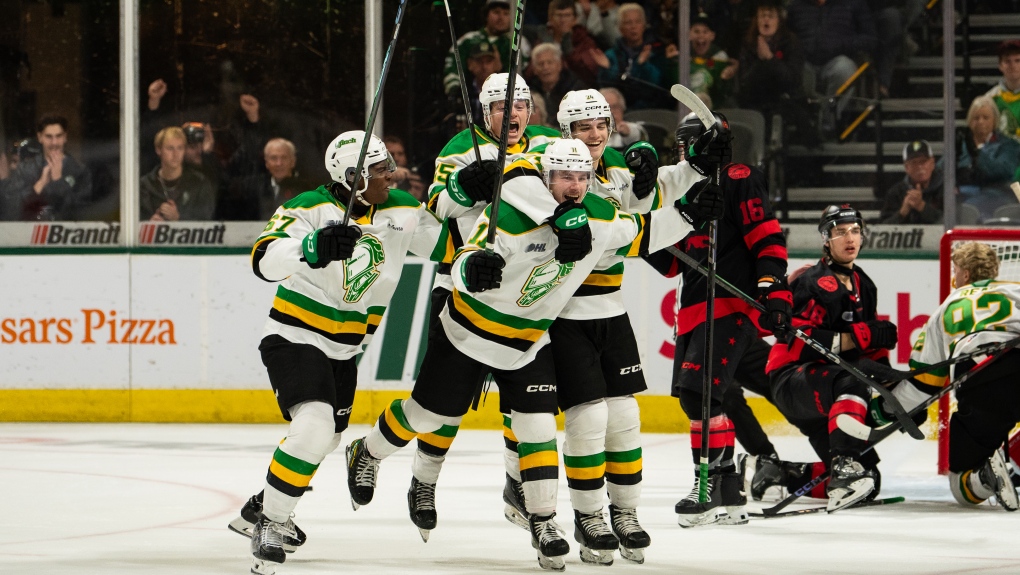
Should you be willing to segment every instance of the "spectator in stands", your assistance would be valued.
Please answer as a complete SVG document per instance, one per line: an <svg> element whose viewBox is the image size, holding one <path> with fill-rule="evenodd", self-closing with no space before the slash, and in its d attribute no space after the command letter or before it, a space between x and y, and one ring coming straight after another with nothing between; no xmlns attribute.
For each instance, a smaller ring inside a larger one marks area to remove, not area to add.
<svg viewBox="0 0 1020 575"><path fill-rule="evenodd" d="M486 79L493 73L498 73L502 68L500 56L495 45L484 39L475 39L468 42L468 57L465 64L470 82L467 92L469 96L472 113L472 122L477 125L483 125L483 111L479 99L481 87ZM458 83L458 96L460 95Z"/></svg>
<svg viewBox="0 0 1020 575"><path fill-rule="evenodd" d="M470 47L483 40L494 46L500 57L501 68L495 71L509 72L512 31L509 0L486 0L483 12L484 25L481 29L469 32L460 37L457 42L457 47L460 52L461 62L468 61ZM452 98L460 98L459 77L455 60L451 49L444 62L443 83L445 93ZM519 70L525 69L529 61L531 49L528 39L521 37L520 42L520 52Z"/></svg>
<svg viewBox="0 0 1020 575"><path fill-rule="evenodd" d="M549 126L548 109L545 98L539 93L533 90L531 94L533 106L533 111L528 120L528 125Z"/></svg>
<svg viewBox="0 0 1020 575"><path fill-rule="evenodd" d="M595 39L600 48L607 49L615 44L620 37L619 26L619 4L614 0L579 0L577 4L578 12L578 19Z"/></svg>
<svg viewBox="0 0 1020 575"><path fill-rule="evenodd" d="M0 213L6 219L27 221L32 220L64 221L77 219L79 210L92 195L92 176L88 169L66 152L68 120L61 116L48 114L38 119L36 136L41 148L39 153L21 159L16 168L0 184Z"/></svg>
<svg viewBox="0 0 1020 575"><path fill-rule="evenodd" d="M816 93L826 97L833 97L841 85L852 76L858 67L855 59L869 59L877 46L877 35L871 13L863 0L793 0L789 3L787 21L791 30L799 40L806 60L804 79L805 88L809 96ZM822 107L820 125L823 135L829 137L835 134L840 118L854 92L852 88L843 93L836 102L835 111L828 104Z"/></svg>
<svg viewBox="0 0 1020 575"><path fill-rule="evenodd" d="M1003 134L1020 141L1020 40L1009 40L1001 43L998 47L999 69L1003 76L999 83L986 94L994 100L1000 112L999 131Z"/></svg>
<svg viewBox="0 0 1020 575"><path fill-rule="evenodd" d="M424 200L425 192L425 186L416 168L411 168L409 165L404 143L402 139L396 136L389 135L383 138L384 144L397 166L393 176L392 188L406 191L420 201Z"/></svg>
<svg viewBox="0 0 1020 575"><path fill-rule="evenodd" d="M609 147L622 151L637 141L648 141L648 134L641 124L624 120L624 115L627 110L626 100L621 92L615 88L600 88L600 93L605 97L612 113L615 129L608 142Z"/></svg>
<svg viewBox="0 0 1020 575"><path fill-rule="evenodd" d="M616 87L624 94L633 109L663 108L675 105L675 101L669 96L668 89L663 87L663 69L665 62L662 43L654 39L653 35L646 30L646 19L644 9L641 5L634 3L627 3L620 6L619 11L621 39L605 53L609 62L608 66L599 72L598 80L601 87Z"/></svg>
<svg viewBox="0 0 1020 575"><path fill-rule="evenodd" d="M976 206L984 219L990 218L997 207L1018 202L1009 188L1009 183L1013 181L1020 166L1020 143L998 132L999 111L993 99L987 96L978 96L972 103L967 114L967 127L958 137L957 183L962 202Z"/></svg>
<svg viewBox="0 0 1020 575"><path fill-rule="evenodd" d="M185 163L201 171L219 192L223 183L222 167L214 152L215 140L211 127L208 123L188 122L182 126L186 139L185 155L184 159Z"/></svg>
<svg viewBox="0 0 1020 575"><path fill-rule="evenodd" d="M574 0L552 0L548 9L548 23L535 31L536 43L551 43L561 48L561 58L564 65L578 77L585 87L594 85L599 70L608 67L608 60L584 26L578 24Z"/></svg>
<svg viewBox="0 0 1020 575"><path fill-rule="evenodd" d="M691 22L689 37L690 41L690 79L689 86L711 109L731 106L732 81L737 73L739 61L730 58L728 54L714 43L716 36L710 19L706 13L699 13ZM665 84L670 86L678 82L678 50L672 44L666 51L667 62L664 72Z"/></svg>
<svg viewBox="0 0 1020 575"><path fill-rule="evenodd" d="M531 64L526 79L533 94L539 93L544 99L546 103L554 103L558 104L565 94L570 91L588 88L571 70L564 66L561 49L559 45L552 43L543 43L536 46L533 50Z"/></svg>
<svg viewBox="0 0 1020 575"><path fill-rule="evenodd" d="M278 207L298 194L312 187L310 183L301 181L296 170L297 152L294 144L283 138L276 138L269 140L264 147L262 154L266 171L233 179L224 194L218 196L216 211L216 220L265 221L272 217Z"/></svg>
<svg viewBox="0 0 1020 575"><path fill-rule="evenodd" d="M903 11L899 5L903 4L902 0L868 0L868 6L871 11L876 30L878 44L874 57L879 86L879 91L882 97L889 97L889 90L892 82L894 69L902 50L906 33L906 24Z"/></svg>
<svg viewBox="0 0 1020 575"><path fill-rule="evenodd" d="M211 219L215 205L215 190L211 182L197 169L185 164L184 159L186 140L184 132L180 127L172 126L160 130L155 137L154 142L156 153L160 160L160 165L141 178L140 186L139 211L142 220L169 221L194 221Z"/></svg>
<svg viewBox="0 0 1020 575"><path fill-rule="evenodd" d="M943 172L937 165L930 144L924 140L916 140L905 145L902 154L906 176L886 192L885 199L880 218L882 223L893 224L941 224L943 220Z"/></svg>

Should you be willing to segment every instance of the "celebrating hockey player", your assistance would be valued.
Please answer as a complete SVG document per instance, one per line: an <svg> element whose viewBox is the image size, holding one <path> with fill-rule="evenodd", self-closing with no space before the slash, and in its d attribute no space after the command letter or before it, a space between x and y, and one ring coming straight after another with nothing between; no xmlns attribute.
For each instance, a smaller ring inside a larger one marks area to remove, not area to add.
<svg viewBox="0 0 1020 575"><path fill-rule="evenodd" d="M999 505L1006 511L1016 511L1020 506L1017 493L1010 478L1008 457L1003 446L1007 435L1020 419L1020 390L1015 377L1020 370L1020 350L1014 348L1004 352L956 391L958 409L950 418L949 453L949 483L952 494L963 505L976 505L994 496ZM1020 333L1020 284L996 280L1000 264L994 249L983 243L967 242L956 247L951 254L954 289L927 322L913 348L910 363L912 369L921 369L954 356L976 351L979 345L1013 339ZM892 390L905 409L910 409L943 387L951 375L947 368L916 376L917 383L908 380L900 383ZM879 397L872 401L870 413L876 426L889 423L893 418L887 414ZM974 360L964 360L953 367L957 376L976 366Z"/></svg>
<svg viewBox="0 0 1020 575"><path fill-rule="evenodd" d="M525 158L507 167L494 245L488 246L489 209L482 215L453 264L454 289L432 334L410 399L391 403L365 438L354 441L348 448L348 482L355 507L372 501L379 463L421 433L431 433L468 410L480 374L491 372L512 414L512 433L518 442L521 475L533 545L538 551L540 564L546 568L562 568L562 558L570 549L551 523L555 514L558 468L554 415L557 410L555 369L547 331L567 302L607 251L632 256L676 242L703 220L706 203L719 201L711 188L673 208L637 215L621 213L607 201L587 192L593 172L590 152L582 141L565 139L549 144L541 158L541 170Z"/></svg>
<svg viewBox="0 0 1020 575"><path fill-rule="evenodd" d="M822 356L798 339L774 344L766 370L771 376L773 400L782 414L805 434L823 463L827 463L830 476L826 489L829 511L838 510L878 493L878 457L873 449L864 453L865 441L848 434L836 425L836 417L842 413L859 422L864 422L872 392L871 388L842 368L826 362ZM871 361L888 364L888 351L897 344L897 330L894 323L876 318L877 290L873 282L856 262L867 230L860 212L847 204L829 206L823 212L818 227L823 243L824 258L792 282L794 315L792 324L844 359L864 363Z"/></svg>
<svg viewBox="0 0 1020 575"><path fill-rule="evenodd" d="M671 187L683 168L690 165L703 176L714 174L715 165L722 164L720 184L724 202L718 226L718 275L747 293L756 291L770 313L762 316L748 304L717 287L714 312L713 348L719 352L714 368L709 425L709 498L699 503L700 478L696 472L701 455L702 391L706 337L706 311L707 285L703 275L664 250L645 259L668 278L683 273L677 319L672 393L691 422L691 444L695 470L695 484L690 494L675 505L681 527L692 527L715 523L740 524L748 522L743 491L743 470L734 463L734 425L724 408L724 396L729 392L743 394L734 378L764 384L768 345L759 339L759 328L781 335L788 329L791 313L791 294L785 282L787 255L784 237L770 205L763 172L742 164L729 163L729 155L716 157L699 151L704 142L713 136L693 112L680 123L675 134L681 160L677 166L659 168L660 186ZM688 236L678 248L703 264L708 260L708 236L705 228ZM749 409L738 412L750 419L740 425L760 428ZM726 119L718 115L723 126Z"/></svg>
<svg viewBox="0 0 1020 575"><path fill-rule="evenodd" d="M359 178L352 178L366 132L350 131L340 134L328 147L324 163L334 182L297 196L278 209L254 244L251 262L256 277L279 284L259 348L283 417L290 422L288 434L272 456L263 492L251 498L229 528L251 537L252 573L270 574L305 537L290 517L322 460L339 445L342 431L348 426L357 383L356 356L367 347L395 290L407 251L425 257L440 258L446 243L440 222L424 206L404 191L389 189L395 165L379 137L371 136ZM345 210L350 208L352 225L340 226Z"/></svg>

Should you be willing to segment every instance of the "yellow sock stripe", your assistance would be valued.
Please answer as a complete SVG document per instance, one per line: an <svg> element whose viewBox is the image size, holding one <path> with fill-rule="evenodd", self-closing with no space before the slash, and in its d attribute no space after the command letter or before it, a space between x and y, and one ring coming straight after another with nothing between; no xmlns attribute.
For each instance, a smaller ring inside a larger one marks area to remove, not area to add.
<svg viewBox="0 0 1020 575"><path fill-rule="evenodd" d="M441 449L448 450L454 441L455 436L446 437L432 433L425 434L419 434L418 439L424 442Z"/></svg>
<svg viewBox="0 0 1020 575"><path fill-rule="evenodd" d="M554 467L558 467L557 451L540 451L520 458L520 469L522 472L528 469L550 466Z"/></svg>
<svg viewBox="0 0 1020 575"><path fill-rule="evenodd" d="M386 424L395 435L404 441L409 442L417 436L416 432L405 427L401 422L402 418L397 416L394 412L392 402L384 412L384 416Z"/></svg>
<svg viewBox="0 0 1020 575"><path fill-rule="evenodd" d="M605 469L607 473L618 475L631 474L637 473L642 471L642 465L643 459L636 459L638 460L627 462L617 462L607 461Z"/></svg>
<svg viewBox="0 0 1020 575"><path fill-rule="evenodd" d="M565 474L570 479L597 479L604 476L607 468L606 463L595 467L585 467L581 468L569 467L565 467Z"/></svg>
<svg viewBox="0 0 1020 575"><path fill-rule="evenodd" d="M298 487L307 487L315 473L314 471L309 475L300 474L288 469L279 463L274 459L271 464L269 469L272 474L289 484Z"/></svg>
<svg viewBox="0 0 1020 575"><path fill-rule="evenodd" d="M985 501L985 500L976 496L971 489L969 485L969 479L973 472L974 471L966 471L960 475L959 480L960 492L967 501L976 505Z"/></svg>

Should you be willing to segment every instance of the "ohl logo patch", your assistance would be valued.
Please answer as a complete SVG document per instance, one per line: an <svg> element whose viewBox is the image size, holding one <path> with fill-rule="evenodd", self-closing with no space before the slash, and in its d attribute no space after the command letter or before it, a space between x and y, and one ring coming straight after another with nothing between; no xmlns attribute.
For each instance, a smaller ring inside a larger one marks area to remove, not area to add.
<svg viewBox="0 0 1020 575"><path fill-rule="evenodd" d="M359 301L381 274L377 267L385 261L385 255L382 243L377 237L371 234L365 234L358 241L355 246L352 257L344 262L344 281L343 286L345 290L344 301L348 303L355 303Z"/></svg>
<svg viewBox="0 0 1020 575"><path fill-rule="evenodd" d="M561 264L554 258L534 268L521 290L522 296L516 301L520 307L529 307L550 293L556 286L560 284L560 280L571 272L574 266L573 262Z"/></svg>

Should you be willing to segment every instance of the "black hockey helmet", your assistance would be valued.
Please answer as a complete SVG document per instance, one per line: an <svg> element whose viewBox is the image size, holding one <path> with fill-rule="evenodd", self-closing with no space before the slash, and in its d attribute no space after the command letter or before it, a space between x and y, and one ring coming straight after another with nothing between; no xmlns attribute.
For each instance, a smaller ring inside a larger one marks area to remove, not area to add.
<svg viewBox="0 0 1020 575"><path fill-rule="evenodd" d="M839 224L848 223L857 223L861 228L862 234L866 234L866 225L863 219L861 212L848 204L842 204L840 205L831 205L825 208L821 216L818 226L818 230L822 236L823 242L827 242L830 238L830 231Z"/></svg>
<svg viewBox="0 0 1020 575"><path fill-rule="evenodd" d="M676 129L675 136L676 144L678 149L685 158L690 145L706 132L706 128L698 117L696 113L692 112L685 116ZM716 112L712 113L724 128L728 128L728 122L723 114Z"/></svg>

